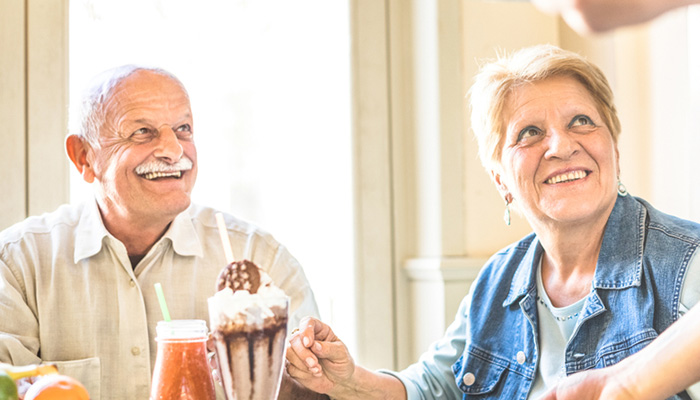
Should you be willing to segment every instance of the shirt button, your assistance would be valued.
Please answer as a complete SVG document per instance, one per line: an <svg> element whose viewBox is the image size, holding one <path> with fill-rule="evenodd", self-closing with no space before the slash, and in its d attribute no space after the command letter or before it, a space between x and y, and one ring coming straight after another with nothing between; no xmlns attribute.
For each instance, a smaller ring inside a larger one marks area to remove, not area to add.
<svg viewBox="0 0 700 400"><path fill-rule="evenodd" d="M475 383L475 378L474 374L470 373L466 373L463 378L463 382L466 386L470 386Z"/></svg>
<svg viewBox="0 0 700 400"><path fill-rule="evenodd" d="M135 281L133 279L131 280L130 280L129 284L131 287L135 287L136 285Z"/></svg>
<svg viewBox="0 0 700 400"><path fill-rule="evenodd" d="M141 352L139 347L135 346L133 347L132 347L131 351L134 356L136 356L140 355Z"/></svg>
<svg viewBox="0 0 700 400"><path fill-rule="evenodd" d="M517 354L516 358L518 363L521 364L522 364L526 361L526 357L524 353L525 352L519 351Z"/></svg>

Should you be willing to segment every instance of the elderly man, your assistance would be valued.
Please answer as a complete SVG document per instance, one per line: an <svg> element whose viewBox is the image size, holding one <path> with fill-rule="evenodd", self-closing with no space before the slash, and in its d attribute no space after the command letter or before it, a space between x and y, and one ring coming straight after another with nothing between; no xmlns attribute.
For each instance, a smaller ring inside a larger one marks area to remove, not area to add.
<svg viewBox="0 0 700 400"><path fill-rule="evenodd" d="M66 152L85 181L93 184L95 197L79 205L64 205L54 212L26 220L0 233L0 361L20 365L44 362L57 363L60 372L78 378L88 389L92 399L144 399L149 397L150 379L156 354L155 325L162 317L154 287L154 283L161 282L172 319L208 319L207 298L214 294L217 275L226 263L213 209L191 204L190 195L197 176L197 157L193 118L188 95L181 82L165 70L125 66L108 71L97 77L86 93L83 103L80 131L66 138ZM318 315L316 303L302 268L289 252L268 234L228 214L225 219L234 254L237 259L250 259L268 273L276 284L291 297L290 324L295 326L304 315Z"/></svg>

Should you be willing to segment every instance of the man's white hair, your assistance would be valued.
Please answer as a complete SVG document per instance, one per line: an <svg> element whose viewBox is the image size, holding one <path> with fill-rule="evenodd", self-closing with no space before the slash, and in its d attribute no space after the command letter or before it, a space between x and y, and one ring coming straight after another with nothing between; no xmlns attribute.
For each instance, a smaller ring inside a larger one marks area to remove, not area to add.
<svg viewBox="0 0 700 400"><path fill-rule="evenodd" d="M109 100L113 93L115 87L126 78L139 71L148 71L168 77L178 84L182 89L185 95L189 97L185 88L181 81L171 73L165 70L160 68L129 64L110 69L103 72L94 77L83 92L76 118L76 125L77 134L94 148L99 148L99 137L100 130L104 124L106 116L105 103Z"/></svg>

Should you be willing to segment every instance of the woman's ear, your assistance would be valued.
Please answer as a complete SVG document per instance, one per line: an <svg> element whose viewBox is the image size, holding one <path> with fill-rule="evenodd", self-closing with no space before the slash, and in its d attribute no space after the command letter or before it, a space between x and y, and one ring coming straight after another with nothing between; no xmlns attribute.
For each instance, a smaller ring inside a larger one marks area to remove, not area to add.
<svg viewBox="0 0 700 400"><path fill-rule="evenodd" d="M86 182L91 183L94 181L95 177L94 169L89 160L88 154L92 151L89 145L80 137L77 135L73 134L66 137L65 145L67 154L70 159Z"/></svg>
<svg viewBox="0 0 700 400"><path fill-rule="evenodd" d="M616 170L617 174L616 175L618 178L619 179L621 171L620 168L620 159L619 152L617 144L614 145L615 158L615 162L617 171Z"/></svg>
<svg viewBox="0 0 700 400"><path fill-rule="evenodd" d="M501 195L502 199L506 199L507 198L505 197L510 195L510 191L509 191L507 186L503 180L501 174L498 172L494 170L490 170L490 175L497 189Z"/></svg>

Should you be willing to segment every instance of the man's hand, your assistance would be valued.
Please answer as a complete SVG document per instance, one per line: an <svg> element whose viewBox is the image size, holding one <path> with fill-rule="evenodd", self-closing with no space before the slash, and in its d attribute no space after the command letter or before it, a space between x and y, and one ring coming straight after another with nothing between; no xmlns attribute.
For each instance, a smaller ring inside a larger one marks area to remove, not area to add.
<svg viewBox="0 0 700 400"><path fill-rule="evenodd" d="M339 385L343 385L349 382L355 370L355 364L345 344L337 338L329 326L314 318L308 317L300 322L299 330L290 337L290 345L286 352L288 374L297 381L315 392L329 394Z"/></svg>

